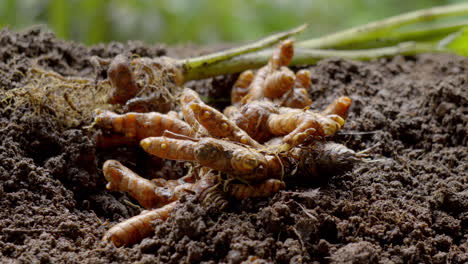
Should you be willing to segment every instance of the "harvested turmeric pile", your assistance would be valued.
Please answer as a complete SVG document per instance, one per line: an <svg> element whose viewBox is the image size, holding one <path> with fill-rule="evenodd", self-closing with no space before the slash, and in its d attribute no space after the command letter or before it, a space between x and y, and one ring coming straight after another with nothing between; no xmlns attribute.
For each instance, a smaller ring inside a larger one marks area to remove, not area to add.
<svg viewBox="0 0 468 264"><path fill-rule="evenodd" d="M103 169L108 189L127 192L148 210L113 227L106 234L103 239L117 246L134 244L152 233L151 221L156 219L167 220L182 194L193 194L203 203L215 204L222 208L228 206L228 200L270 196L287 186L288 177L295 176L309 181L321 175L346 170L366 156L363 152L357 153L337 143L326 141L327 137L332 136L343 127L352 100L348 97L340 97L319 113L310 109L312 101L307 92L311 87L310 71L302 70L295 73L287 67L294 56L293 40L285 40L274 52L267 65L256 71L248 70L242 73L232 89L231 97L232 105L226 108L223 113L203 102L195 91L185 88L179 96L179 111L171 111L166 114L154 112L130 112L119 114L109 111L98 111L93 125L99 129L96 138L96 145L103 148L138 143L147 153L165 159L190 162L194 165L190 173L176 180L156 179L149 180L136 174L117 161L111 160L105 162ZM125 104L140 102L140 98L132 98L142 89L129 63L121 57L116 57L109 69L109 80L114 89L110 96L110 102Z"/></svg>

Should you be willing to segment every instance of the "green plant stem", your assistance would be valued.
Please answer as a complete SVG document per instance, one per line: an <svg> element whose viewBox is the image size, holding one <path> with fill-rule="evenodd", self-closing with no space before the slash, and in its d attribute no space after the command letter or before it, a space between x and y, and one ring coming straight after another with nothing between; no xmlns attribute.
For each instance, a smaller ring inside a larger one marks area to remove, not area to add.
<svg viewBox="0 0 468 264"><path fill-rule="evenodd" d="M435 45L430 43L408 42L404 42L394 46L371 49L355 50L324 50L314 49L297 49L296 55L291 64L292 65L305 65L314 64L323 59L330 58L339 58L355 60L366 61L386 57L390 57L398 55L413 55L425 52L442 52L442 50L438 50Z"/></svg>
<svg viewBox="0 0 468 264"><path fill-rule="evenodd" d="M468 4L460 4L437 7L420 10L396 16L359 26L322 37L308 40L297 43L297 47L310 48L318 48L322 49L329 48L338 48L379 38L388 32L395 29L406 25L430 21L444 17L462 15L468 14Z"/></svg>
<svg viewBox="0 0 468 264"><path fill-rule="evenodd" d="M448 25L409 31L395 31L400 27L411 24L425 22L444 17L468 14L468 4L453 5L438 7L411 12L353 28L319 38L303 41L296 44L296 54L291 65L313 64L322 59L333 57L361 60L368 60L388 56L394 56L400 54L413 54L424 52L439 51L434 44L422 43L425 41L439 39L460 29L468 23L466 21ZM200 57L177 61L183 70L185 81L210 77L218 75L239 72L248 69L257 68L267 63L273 51L269 50L254 52L269 46L304 30L304 26L268 37L249 45ZM421 41L401 44L397 43L414 40ZM342 47L346 47L354 50L336 50ZM334 50L324 50L332 47ZM381 47L385 45L392 45L388 47Z"/></svg>
<svg viewBox="0 0 468 264"><path fill-rule="evenodd" d="M393 46L381 48L360 50L347 50L349 51L340 50L301 49L301 48L296 49L294 58L291 65L311 65L316 63L320 60L330 58L343 58L357 60L370 60L385 57L395 56L400 54L409 55L425 52L436 52L441 51L436 48L434 44L411 42L408 42ZM206 67L193 68L190 72L186 72L185 80L190 80L201 79L223 74L237 73L249 69L258 68L266 64L271 56L273 51L270 49L268 50L246 54L205 66Z"/></svg>
<svg viewBox="0 0 468 264"><path fill-rule="evenodd" d="M215 63L223 60L227 60L240 55L257 51L271 46L277 43L282 40L286 39L303 31L307 28L307 25L303 25L288 31L282 32L272 35L250 44L245 45L240 47L227 50L203 56L192 58L187 59L182 62L186 71L189 71L194 68L203 67L207 65Z"/></svg>
<svg viewBox="0 0 468 264"><path fill-rule="evenodd" d="M384 36L371 40L361 43L356 43L346 46L340 47L340 49L367 49L391 46L395 45L399 43L411 41L416 41L420 42L425 41L437 41L445 37L450 34L458 31L464 27L468 26L468 20L458 22L445 24L444 25L428 26L423 28L419 28L414 30L400 31L394 31L390 32Z"/></svg>

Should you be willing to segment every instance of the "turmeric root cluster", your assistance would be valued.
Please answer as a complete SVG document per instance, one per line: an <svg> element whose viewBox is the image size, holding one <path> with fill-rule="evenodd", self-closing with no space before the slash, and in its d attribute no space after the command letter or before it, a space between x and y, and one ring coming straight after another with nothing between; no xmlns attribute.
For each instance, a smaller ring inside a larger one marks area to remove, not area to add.
<svg viewBox="0 0 468 264"><path fill-rule="evenodd" d="M141 113L131 112L119 114L108 111L98 111L94 124L101 130L96 139L97 146L105 148L113 146L138 143L149 154L165 159L190 162L194 165L191 173L176 180L157 179L149 180L138 175L114 159L105 162L103 169L108 189L127 192L144 207L148 210L113 227L104 235L104 240L112 241L116 246L134 244L154 231L150 222L156 219L167 220L182 194L194 194L203 203L215 204L221 208L226 206L229 199L242 199L250 197L268 197L286 186L285 180L292 176L312 181L321 174L346 169L362 157L358 154L340 144L324 141L326 137L334 135L344 124L352 99L341 96L320 112L310 110L312 102L308 94L311 84L311 73L305 69L295 73L287 67L294 54L293 41L287 40L275 51L268 64L255 72L248 70L240 75L231 92L232 105L226 108L223 113L203 102L195 91L185 88L180 96L178 112L173 111L163 114L155 112ZM118 103L124 103L131 97L123 91L126 86L132 95L137 82L128 65L119 56L109 69L110 81L124 98Z"/></svg>

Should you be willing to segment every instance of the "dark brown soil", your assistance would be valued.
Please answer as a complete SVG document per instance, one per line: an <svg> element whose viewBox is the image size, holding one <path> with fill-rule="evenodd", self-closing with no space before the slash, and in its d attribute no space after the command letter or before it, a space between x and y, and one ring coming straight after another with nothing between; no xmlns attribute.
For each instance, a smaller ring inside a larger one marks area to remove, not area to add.
<svg viewBox="0 0 468 264"><path fill-rule="evenodd" d="M138 261L142 263L219 263L240 263L246 260L257 263L468 263L468 145L466 132L468 128L468 59L454 56L426 54L414 57L399 57L366 63L342 60L326 60L311 68L313 76L312 98L316 107L322 107L339 95L349 95L354 101L345 129L334 139L357 151L374 146L377 162L357 164L351 172L331 178L326 184L308 182L292 185L269 199L244 201L232 204L227 210L221 211L216 208L203 208L190 197L186 197L170 220L156 224L155 235L130 248L117 248L101 241L104 232L113 224L138 213L140 209L130 205L127 196L106 191L100 167L106 158L120 159L133 168L146 168L151 161L137 149L96 150L86 130L80 127L63 130L53 120L34 115L29 106L11 107L0 97L0 257L2 263L126 263ZM167 48L163 46L146 46L138 42L125 44L115 43L90 47L57 40L53 35L34 30L22 33L13 33L5 30L0 33L0 89L7 90L23 86L27 69L36 64L67 76L93 77L93 69L86 58L93 55L110 58L122 52L130 52L145 56L198 54L200 49ZM234 78L230 76L189 83L207 96L225 97ZM175 165L172 170L165 165L165 172L178 173L182 166Z"/></svg>

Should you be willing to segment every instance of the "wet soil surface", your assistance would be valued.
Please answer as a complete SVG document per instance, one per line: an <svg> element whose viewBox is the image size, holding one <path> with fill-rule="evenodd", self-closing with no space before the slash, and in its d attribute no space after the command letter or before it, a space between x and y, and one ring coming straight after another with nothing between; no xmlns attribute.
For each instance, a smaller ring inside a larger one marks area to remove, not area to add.
<svg viewBox="0 0 468 264"><path fill-rule="evenodd" d="M357 151L372 147L375 161L356 164L353 170L320 184L308 181L288 185L286 189L268 199L250 199L233 203L225 210L201 207L192 197L185 197L171 218L165 222L157 222L155 235L131 247L118 248L101 241L103 234L112 225L140 212L141 208L131 205L126 195L105 191L105 181L100 170L104 159L114 158L137 170L150 162L139 149L96 150L86 130L80 127L63 130L52 120L35 115L28 106L10 107L0 97L0 258L2 263L127 263L131 262L150 263L243 263L416 263L468 263L468 151L466 134L468 123L468 59L449 55L426 54L421 56L384 59L367 63L334 59L323 61L312 67L313 89L309 92L315 101L313 107L322 107L340 95L348 95L354 100L345 129L333 139ZM52 35L35 30L16 34L5 30L0 33L0 89L7 90L22 86L26 81L25 74L32 65L38 65L66 76L92 77L93 69L87 59L94 54L108 59L124 51L146 56L199 54L201 49L170 48L160 45L146 46L138 42L123 44L117 43L88 47L58 40ZM224 76L188 84L205 95L225 97L235 77ZM153 168L153 173L180 173L181 166L175 165L161 171Z"/></svg>

